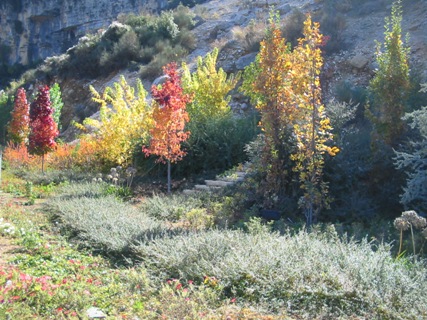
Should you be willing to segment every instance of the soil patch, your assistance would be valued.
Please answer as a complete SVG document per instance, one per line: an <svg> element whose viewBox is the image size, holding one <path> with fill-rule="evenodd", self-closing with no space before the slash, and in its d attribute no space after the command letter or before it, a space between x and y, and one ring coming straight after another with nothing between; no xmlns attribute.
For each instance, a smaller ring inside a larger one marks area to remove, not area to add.
<svg viewBox="0 0 427 320"><path fill-rule="evenodd" d="M5 266L12 257L14 253L19 247L13 244L13 240L0 236L0 267Z"/></svg>

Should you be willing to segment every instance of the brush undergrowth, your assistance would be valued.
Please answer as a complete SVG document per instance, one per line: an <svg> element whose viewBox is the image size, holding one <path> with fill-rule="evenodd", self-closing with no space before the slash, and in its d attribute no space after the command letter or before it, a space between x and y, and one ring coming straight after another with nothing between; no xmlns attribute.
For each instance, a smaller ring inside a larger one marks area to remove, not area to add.
<svg viewBox="0 0 427 320"><path fill-rule="evenodd" d="M239 300L249 302L272 312L285 312L296 315L304 315L310 318L321 315L328 318L346 317L350 316L395 319L399 318L408 319L427 316L426 274L424 265L418 262L413 264L404 259L396 260L391 256L389 245L380 245L374 249L367 240L360 242L340 240L333 231L329 234L300 232L293 235L282 235L271 233L260 228L252 228L258 232L246 233L242 231L216 230L162 238L152 242L138 245L134 249L152 277L163 279L170 277L195 280L206 283L217 289L226 297L235 297Z"/></svg>
<svg viewBox="0 0 427 320"><path fill-rule="evenodd" d="M176 208L181 208L185 218L189 211L200 216L207 214L207 199L175 198L156 196L137 207L105 192L103 183L72 184L54 189L56 194L50 198L40 212L32 212L30 206L24 211L11 202L0 209L1 219L14 226L14 234L3 234L21 246L9 265L0 267L0 317L8 318L75 319L85 317L85 311L92 306L99 307L110 316L117 318L137 316L143 319L308 319L420 319L427 317L427 277L425 261L404 257L394 258L388 245L339 237L333 227L309 233L301 231L274 233L257 218L248 222L244 231L188 228L184 225L176 228ZM111 263L119 263L118 257L132 263L132 268L114 268ZM83 251L81 246L70 245L65 241L71 237L91 251ZM89 253L99 253L113 259L107 260ZM65 234L67 238L59 237L58 230ZM53 219L48 223L47 216Z"/></svg>

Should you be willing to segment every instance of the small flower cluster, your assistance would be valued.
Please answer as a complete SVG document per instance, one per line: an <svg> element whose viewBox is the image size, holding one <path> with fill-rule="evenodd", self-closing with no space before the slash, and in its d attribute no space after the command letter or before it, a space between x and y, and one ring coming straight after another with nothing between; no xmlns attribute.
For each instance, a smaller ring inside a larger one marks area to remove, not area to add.
<svg viewBox="0 0 427 320"><path fill-rule="evenodd" d="M420 229L424 228L422 231L423 236L427 238L427 228L425 228L427 225L427 222L425 218L419 216L415 211L411 210L410 211L406 211L402 213L401 217L396 218L394 221L394 226L397 230L401 231L405 231L412 227L416 229Z"/></svg>
<svg viewBox="0 0 427 320"><path fill-rule="evenodd" d="M134 177L137 171L134 167L128 167L125 171L121 166L117 166L110 169L110 173L105 176L106 181L108 181L112 183L112 184L116 186L120 184L126 184L127 187L130 187L132 183ZM92 182L104 182L102 173L98 173L97 176L92 179Z"/></svg>
<svg viewBox="0 0 427 320"><path fill-rule="evenodd" d="M16 230L15 226L10 223L6 222L5 223L3 218L0 218L0 234L4 236L8 236L6 235L12 236L15 234Z"/></svg>

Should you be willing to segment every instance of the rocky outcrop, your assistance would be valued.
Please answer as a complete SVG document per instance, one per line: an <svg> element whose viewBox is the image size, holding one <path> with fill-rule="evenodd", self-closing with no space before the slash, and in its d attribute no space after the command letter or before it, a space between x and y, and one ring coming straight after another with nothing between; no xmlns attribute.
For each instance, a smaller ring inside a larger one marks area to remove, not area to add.
<svg viewBox="0 0 427 320"><path fill-rule="evenodd" d="M106 27L121 13L135 13L159 11L167 5L167 0L118 0L114 1L106 0L2 0L0 4L0 45L4 51L9 52L8 64L19 63L25 65L65 52L68 48L77 43L78 39L87 33L96 31Z"/></svg>

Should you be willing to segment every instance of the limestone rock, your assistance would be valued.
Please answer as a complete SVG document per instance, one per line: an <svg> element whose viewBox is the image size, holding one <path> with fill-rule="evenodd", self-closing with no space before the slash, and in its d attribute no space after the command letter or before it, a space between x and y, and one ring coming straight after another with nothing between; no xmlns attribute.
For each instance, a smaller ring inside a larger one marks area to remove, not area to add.
<svg viewBox="0 0 427 320"><path fill-rule="evenodd" d="M235 65L237 70L242 70L247 66L254 61L257 54L258 53L251 53L241 57L237 60Z"/></svg>
<svg viewBox="0 0 427 320"><path fill-rule="evenodd" d="M369 62L369 59L365 56L358 54L349 60L350 67L351 65L352 67L360 70L361 69L365 68Z"/></svg>
<svg viewBox="0 0 427 320"><path fill-rule="evenodd" d="M122 13L159 11L167 6L168 0L123 0L119 1L99 0L88 0L76 2L75 0L45 0L41 1L25 0L14 1L0 1L0 43L10 49L9 64L20 63L24 65L55 55L59 55L77 43L78 39L88 33L93 33L108 26Z"/></svg>

